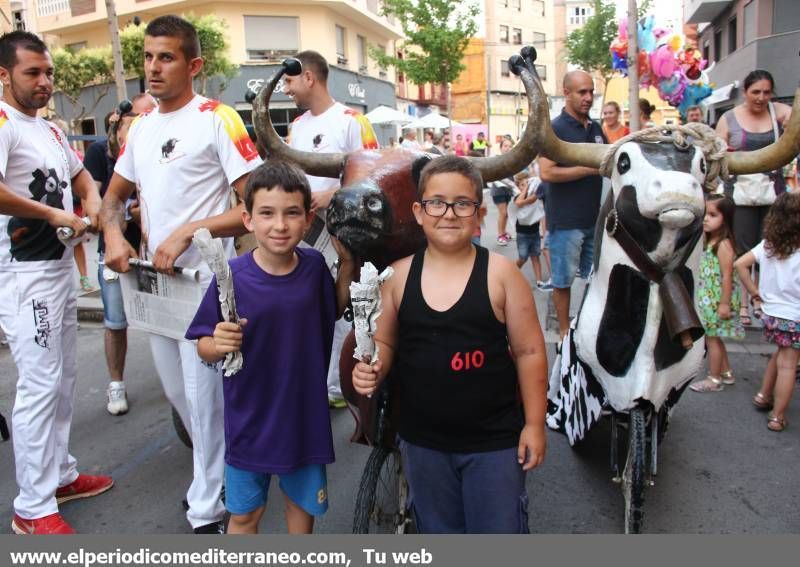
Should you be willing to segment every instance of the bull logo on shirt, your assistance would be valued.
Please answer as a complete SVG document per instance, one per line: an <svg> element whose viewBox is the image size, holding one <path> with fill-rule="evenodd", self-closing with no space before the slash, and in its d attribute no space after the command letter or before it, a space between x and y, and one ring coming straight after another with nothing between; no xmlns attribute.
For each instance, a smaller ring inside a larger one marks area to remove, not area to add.
<svg viewBox="0 0 800 567"><path fill-rule="evenodd" d="M164 163L170 161L175 158L181 156L174 156L172 155L180 139L170 138L162 145L161 150L162 156L161 163Z"/></svg>
<svg viewBox="0 0 800 567"><path fill-rule="evenodd" d="M11 242L10 251L13 261L33 261L58 260L63 257L64 247L57 238L55 228L51 226L44 219L34 219L13 217L9 220L7 231ZM28 187L31 194L31 199L55 208L64 209L63 201L64 191L68 186L67 182L59 178L55 170L51 168L46 170L38 169L32 172L32 180Z"/></svg>
<svg viewBox="0 0 800 567"><path fill-rule="evenodd" d="M319 134L315 135L312 141L313 143L313 147L315 150L318 149L322 141L324 134Z"/></svg>

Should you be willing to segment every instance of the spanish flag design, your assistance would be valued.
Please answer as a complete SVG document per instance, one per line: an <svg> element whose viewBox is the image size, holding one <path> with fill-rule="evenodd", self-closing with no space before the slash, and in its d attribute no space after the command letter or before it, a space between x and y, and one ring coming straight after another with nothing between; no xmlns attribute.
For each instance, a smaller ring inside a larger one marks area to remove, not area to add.
<svg viewBox="0 0 800 567"><path fill-rule="evenodd" d="M361 133L362 147L365 149L378 149L379 147L376 135L368 119L362 114L352 109L348 109L344 113L354 117L359 124L361 129Z"/></svg>
<svg viewBox="0 0 800 567"><path fill-rule="evenodd" d="M8 122L8 117L5 111L1 109L0 110L0 128L5 125L6 122Z"/></svg>
<svg viewBox="0 0 800 567"><path fill-rule="evenodd" d="M208 100L200 105L199 110L204 111L212 110L222 121L225 129L228 135L241 155L245 160L249 161L258 157L257 149L248 134L241 118L234 109L215 100Z"/></svg>

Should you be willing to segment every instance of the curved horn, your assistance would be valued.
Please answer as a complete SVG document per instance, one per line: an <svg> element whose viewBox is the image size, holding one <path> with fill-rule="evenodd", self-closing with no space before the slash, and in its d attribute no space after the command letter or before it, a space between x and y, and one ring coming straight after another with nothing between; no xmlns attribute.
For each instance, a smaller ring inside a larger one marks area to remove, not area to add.
<svg viewBox="0 0 800 567"><path fill-rule="evenodd" d="M489 158L473 158L476 166L486 182L503 178L524 169L539 153L559 163L567 165L581 165L598 168L606 151L605 145L583 143L579 144L564 142L555 135L551 127L548 100L535 68L536 50L529 45L520 50L520 55L513 55L509 61L510 70L520 77L526 92L529 110L526 128L519 142L506 154Z"/></svg>
<svg viewBox="0 0 800 567"><path fill-rule="evenodd" d="M294 163L303 169L307 174L322 177L338 178L341 173L346 155L342 153L334 153L330 154L307 152L294 149L284 143L273 127L269 113L269 101L274 90L284 73L294 76L300 74L302 68L300 62L296 59L290 58L283 61L281 67L260 90L253 103L254 128L259 142L266 149L267 155L270 159L286 160Z"/></svg>
<svg viewBox="0 0 800 567"><path fill-rule="evenodd" d="M788 163L800 153L800 87L795 93L793 106L789 122L785 125L783 134L776 142L764 148L754 151L738 151L727 154L728 170L730 174L749 174L776 170Z"/></svg>
<svg viewBox="0 0 800 567"><path fill-rule="evenodd" d="M486 183L507 177L525 169L533 160L539 152L544 138L540 125L543 116L547 116L549 110L546 96L538 81L533 63L536 58L536 50L532 47L526 46L521 50L522 58L519 54L512 56L509 61L509 66L514 74L519 75L523 83L528 100L528 118L525 130L520 139L509 152L501 155L489 157L476 157L470 158Z"/></svg>

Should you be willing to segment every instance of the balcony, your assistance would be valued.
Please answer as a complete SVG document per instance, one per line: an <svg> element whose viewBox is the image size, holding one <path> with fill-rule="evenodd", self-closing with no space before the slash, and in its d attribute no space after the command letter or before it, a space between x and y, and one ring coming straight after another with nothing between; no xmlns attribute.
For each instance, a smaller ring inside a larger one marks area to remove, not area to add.
<svg viewBox="0 0 800 567"><path fill-rule="evenodd" d="M794 31L756 39L718 61L709 74L711 81L720 87L742 80L750 69L769 69L775 79L775 94L778 98L791 99L797 86L797 78L800 74L800 62L796 56L797 47L800 43L800 31Z"/></svg>
<svg viewBox="0 0 800 567"><path fill-rule="evenodd" d="M735 0L685 0L684 7L684 19L686 23L699 23L712 22L729 7L735 3Z"/></svg>

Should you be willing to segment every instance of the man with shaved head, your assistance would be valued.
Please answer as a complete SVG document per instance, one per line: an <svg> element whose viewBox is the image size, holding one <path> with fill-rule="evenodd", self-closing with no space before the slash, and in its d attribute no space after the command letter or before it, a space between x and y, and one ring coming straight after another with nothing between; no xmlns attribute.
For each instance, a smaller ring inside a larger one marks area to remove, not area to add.
<svg viewBox="0 0 800 567"><path fill-rule="evenodd" d="M602 179L597 169L580 166L565 166L540 156L539 161L541 178L547 185L546 207L551 259L551 283L561 337L565 335L569 327L570 288L577 273L582 278L588 277L592 266L594 237L593 232L599 209L602 186ZM567 142L608 143L599 124L588 117L595 96L592 77L584 71L576 70L566 74L563 81L563 90L565 105L560 115L553 120L552 129L559 138Z"/></svg>

